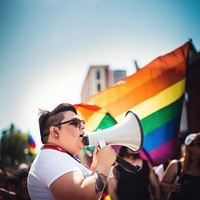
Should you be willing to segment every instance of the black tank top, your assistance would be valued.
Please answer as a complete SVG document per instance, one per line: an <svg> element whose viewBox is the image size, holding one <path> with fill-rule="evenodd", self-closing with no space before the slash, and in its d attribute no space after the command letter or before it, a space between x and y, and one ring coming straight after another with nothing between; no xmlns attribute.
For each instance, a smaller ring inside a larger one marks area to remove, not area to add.
<svg viewBox="0 0 200 200"><path fill-rule="evenodd" d="M149 178L149 167L147 162L145 161L143 161L143 165L140 171L139 171L135 174L128 172L118 165L116 168L117 168L116 176L118 181L117 190L118 199L121 200L150 200L150 195L148 190Z"/></svg>
<svg viewBox="0 0 200 200"><path fill-rule="evenodd" d="M179 181L178 181L181 185L181 192L177 194L173 193L172 194L170 200L200 200L200 176L195 176L188 174L182 174Z"/></svg>

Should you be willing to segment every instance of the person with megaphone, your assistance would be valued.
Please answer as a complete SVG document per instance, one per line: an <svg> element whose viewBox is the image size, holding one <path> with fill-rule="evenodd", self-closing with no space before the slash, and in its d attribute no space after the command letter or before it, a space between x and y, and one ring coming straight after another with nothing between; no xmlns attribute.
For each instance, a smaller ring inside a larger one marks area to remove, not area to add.
<svg viewBox="0 0 200 200"><path fill-rule="evenodd" d="M41 110L41 114L39 118L39 123L41 139L42 143L44 144L34 160L31 166L28 177L28 188L29 194L32 200L62 200L66 199L75 200L83 200L85 199L90 200L100 199L103 191L106 185L108 175L111 168L117 157L117 153L113 149L110 144L100 149L96 147L93 154L93 160L90 169L83 165L79 161L75 156L79 153L84 146L83 138L85 134L85 122L80 119L74 106L68 103L59 104L53 111Z"/></svg>

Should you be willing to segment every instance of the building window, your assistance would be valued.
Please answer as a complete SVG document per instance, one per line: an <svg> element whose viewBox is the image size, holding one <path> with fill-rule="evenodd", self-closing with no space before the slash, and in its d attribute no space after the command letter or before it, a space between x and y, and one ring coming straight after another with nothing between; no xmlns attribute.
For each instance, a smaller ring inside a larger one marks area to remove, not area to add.
<svg viewBox="0 0 200 200"><path fill-rule="evenodd" d="M96 79L99 80L100 80L100 71L96 71Z"/></svg>
<svg viewBox="0 0 200 200"><path fill-rule="evenodd" d="M101 86L99 82L97 85L97 91L100 92L101 90Z"/></svg>

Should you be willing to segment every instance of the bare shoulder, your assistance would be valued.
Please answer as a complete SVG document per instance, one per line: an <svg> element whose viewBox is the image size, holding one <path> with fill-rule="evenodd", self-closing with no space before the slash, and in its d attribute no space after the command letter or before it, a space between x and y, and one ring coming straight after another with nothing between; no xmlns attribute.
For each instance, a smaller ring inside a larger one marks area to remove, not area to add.
<svg viewBox="0 0 200 200"><path fill-rule="evenodd" d="M177 169L177 163L180 161L176 159L173 159L169 164L167 167L166 171L169 170L172 172L176 173Z"/></svg>
<svg viewBox="0 0 200 200"><path fill-rule="evenodd" d="M171 182L173 181L176 176L177 172L177 163L180 161L175 159L171 161L167 167L164 173L163 178L161 182L165 181L170 183Z"/></svg>
<svg viewBox="0 0 200 200"><path fill-rule="evenodd" d="M172 161L168 164L176 164L180 161L176 159L175 159L171 160Z"/></svg>

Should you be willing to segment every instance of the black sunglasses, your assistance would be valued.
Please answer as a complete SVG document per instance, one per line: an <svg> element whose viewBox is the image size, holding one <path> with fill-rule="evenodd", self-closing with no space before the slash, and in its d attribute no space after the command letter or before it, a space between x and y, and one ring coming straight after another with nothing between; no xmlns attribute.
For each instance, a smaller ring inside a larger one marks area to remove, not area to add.
<svg viewBox="0 0 200 200"><path fill-rule="evenodd" d="M52 126L57 126L62 125L68 123L70 123L71 125L75 125L74 126L79 128L79 129L83 126L81 125L85 125L85 121L83 120L81 120L77 118L73 118L67 121L61 122L57 124L56 124Z"/></svg>

